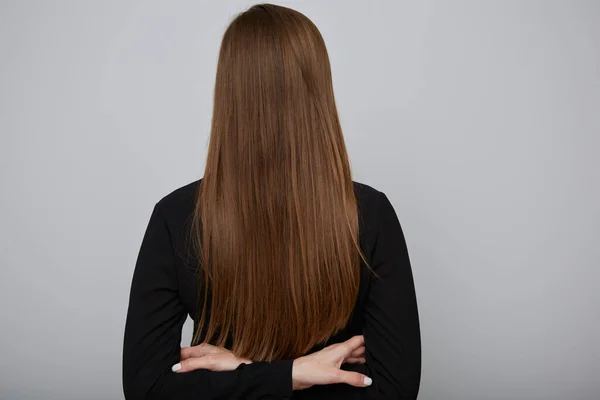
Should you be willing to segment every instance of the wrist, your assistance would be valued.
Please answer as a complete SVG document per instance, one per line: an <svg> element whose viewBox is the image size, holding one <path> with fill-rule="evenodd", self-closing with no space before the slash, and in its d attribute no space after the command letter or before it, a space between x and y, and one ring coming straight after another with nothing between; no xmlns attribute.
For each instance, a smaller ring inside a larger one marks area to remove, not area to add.
<svg viewBox="0 0 600 400"><path fill-rule="evenodd" d="M292 365L292 390L302 390L307 388L312 385L307 385L302 382L306 380L303 378L304 368L304 364L302 361L302 357L293 360Z"/></svg>

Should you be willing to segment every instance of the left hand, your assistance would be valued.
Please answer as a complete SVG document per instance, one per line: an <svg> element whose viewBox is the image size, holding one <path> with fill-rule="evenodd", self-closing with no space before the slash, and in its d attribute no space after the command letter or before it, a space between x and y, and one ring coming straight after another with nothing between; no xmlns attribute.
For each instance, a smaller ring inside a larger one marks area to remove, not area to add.
<svg viewBox="0 0 600 400"><path fill-rule="evenodd" d="M173 365L172 370L178 373L193 371L199 369L205 369L215 371L228 371L235 370L241 363L252 364L251 360L246 359L235 356L234 353L227 349L205 343L201 343L200 345L182 348L180 352L180 363Z"/></svg>

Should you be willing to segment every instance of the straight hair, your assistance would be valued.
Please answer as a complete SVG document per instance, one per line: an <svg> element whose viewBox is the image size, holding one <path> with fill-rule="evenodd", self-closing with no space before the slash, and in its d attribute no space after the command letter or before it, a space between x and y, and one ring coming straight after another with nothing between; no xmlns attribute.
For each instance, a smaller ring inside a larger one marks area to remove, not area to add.
<svg viewBox="0 0 600 400"><path fill-rule="evenodd" d="M257 361L271 361L301 356L318 344L322 344L345 327L356 303L360 279L360 260L366 261L360 249L358 211L350 167L334 97L330 63L325 43L318 29L305 15L289 8L268 4L259 4L238 15L225 30L219 53L214 94L214 105L205 171L198 189L192 227L200 268L197 326L192 344L205 342L224 347L228 344L235 355Z"/></svg>

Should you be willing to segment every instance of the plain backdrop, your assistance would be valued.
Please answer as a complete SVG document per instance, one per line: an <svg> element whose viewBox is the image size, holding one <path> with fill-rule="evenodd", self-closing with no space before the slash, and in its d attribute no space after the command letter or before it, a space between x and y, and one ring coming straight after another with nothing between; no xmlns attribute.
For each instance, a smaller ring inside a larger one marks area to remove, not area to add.
<svg viewBox="0 0 600 400"><path fill-rule="evenodd" d="M316 23L327 42L333 69L335 92L355 179L386 193L394 205L406 234L417 289L422 330L423 364L420 399L600 399L600 159L600 1L497 1L289 1L277 3L299 9ZM0 399L121 399L121 351L130 280L142 237L154 203L173 190L202 176L209 130L216 61L222 33L233 16L253 3L246 1L0 1L0 266ZM183 341L189 343L192 326L187 322Z"/></svg>

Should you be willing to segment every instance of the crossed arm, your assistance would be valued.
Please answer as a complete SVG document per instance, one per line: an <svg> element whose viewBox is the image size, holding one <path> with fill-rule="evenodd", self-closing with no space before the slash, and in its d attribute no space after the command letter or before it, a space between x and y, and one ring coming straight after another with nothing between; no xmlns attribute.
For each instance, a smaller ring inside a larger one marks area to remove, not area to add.
<svg viewBox="0 0 600 400"><path fill-rule="evenodd" d="M331 345L321 350L294 360L292 367L292 378L293 390L301 390L316 385L343 383L358 387L369 386L373 381L364 375L357 372L347 371L340 368L342 364L347 363L365 364L365 355L364 339L363 335L357 335L344 342ZM202 369L214 371L233 371L242 364L252 364L251 360L238 357L230 350L205 343L196 346L182 348L180 352L181 361L172 367L173 372L184 373Z"/></svg>
<svg viewBox="0 0 600 400"><path fill-rule="evenodd" d="M371 281L364 309L363 336L352 338L353 342L333 345L334 349L326 348L319 352L293 360L282 360L271 362L255 362L234 358L224 349L212 349L213 353L205 354L207 346L181 349L181 331L188 314L179 296L170 234L159 203L154 208L139 253L132 282L125 331L123 358L123 386L126 399L167 399L174 400L194 398L202 394L209 398L238 399L290 399L294 390L301 390L310 386L341 382L362 387L358 398L372 400L397 399L416 399L419 387L421 370L420 335L416 299L411 269L403 233L393 207L385 195L379 192L376 209L377 223L370 259L371 266L378 276ZM351 360L355 362L365 361L365 375L339 369L340 365ZM372 378L372 384L365 385L364 377ZM173 366L179 364L181 368L176 373Z"/></svg>

